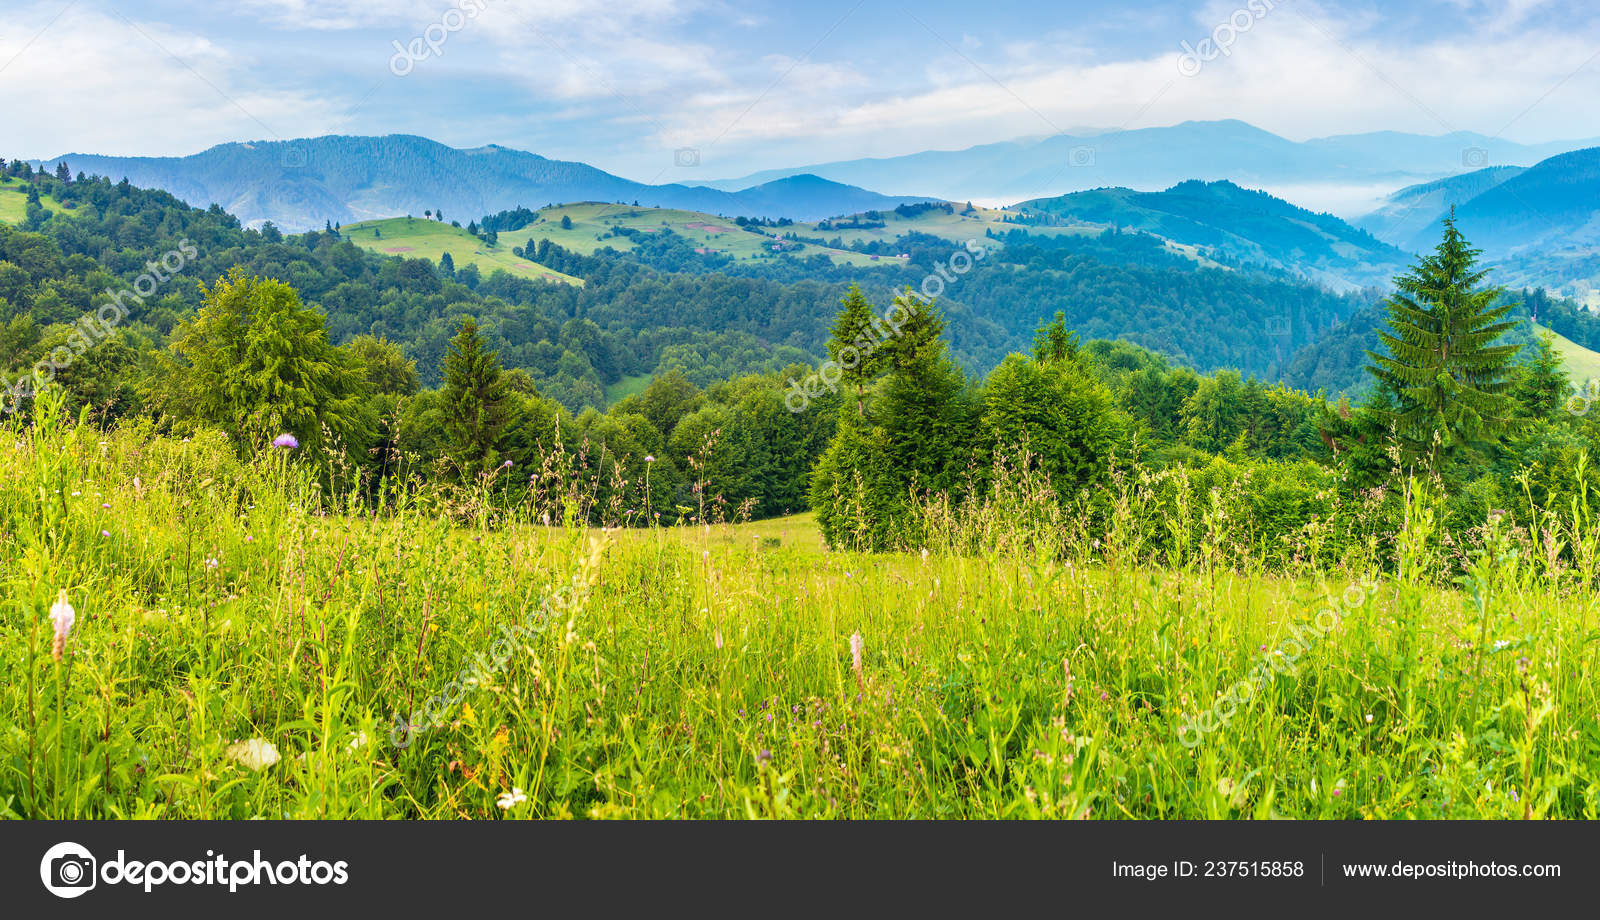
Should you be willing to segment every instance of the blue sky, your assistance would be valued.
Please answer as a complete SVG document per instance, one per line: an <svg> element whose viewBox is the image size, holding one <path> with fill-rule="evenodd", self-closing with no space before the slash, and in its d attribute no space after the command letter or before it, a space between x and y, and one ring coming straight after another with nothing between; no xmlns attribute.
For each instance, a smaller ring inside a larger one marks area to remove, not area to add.
<svg viewBox="0 0 1600 920"><path fill-rule="evenodd" d="M692 0L233 0L225 4L150 0L9 0L0 33L0 155L44 157L70 152L145 155L187 154L224 141L344 134L418 133L459 147L498 143L557 158L581 160L641 181L690 181L738 176L758 169L974 144L1088 128L1144 127L1200 118L1239 118L1292 138L1387 129L1433 134L1467 129L1523 141L1600 136L1600 13L1593 4L1531 0L1366 2L1235 0L1217 3L795 2ZM1180 70L1181 55L1206 39L1231 39L1226 53ZM438 51L418 60L395 59L396 49L430 35ZM674 166L673 149L698 148L699 171Z"/></svg>

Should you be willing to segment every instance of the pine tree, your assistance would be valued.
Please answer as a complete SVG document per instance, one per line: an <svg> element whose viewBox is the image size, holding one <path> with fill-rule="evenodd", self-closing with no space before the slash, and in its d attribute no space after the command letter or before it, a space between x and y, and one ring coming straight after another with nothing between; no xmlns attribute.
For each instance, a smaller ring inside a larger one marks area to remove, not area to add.
<svg viewBox="0 0 1600 920"><path fill-rule="evenodd" d="M1053 321L1036 332L1034 340L1034 359L1041 363L1048 363L1067 360L1076 360L1079 352L1079 338L1076 333L1067 329L1064 311L1056 311Z"/></svg>
<svg viewBox="0 0 1600 920"><path fill-rule="evenodd" d="M439 267L441 271L448 275L453 275L455 271L455 266L453 258L447 251L441 254L439 262Z"/></svg>
<svg viewBox="0 0 1600 920"><path fill-rule="evenodd" d="M55 173L57 179L62 182L66 183L71 181L71 173L66 161L59 161Z"/></svg>
<svg viewBox="0 0 1600 920"><path fill-rule="evenodd" d="M958 450L968 443L961 395L965 387L965 377L949 356L943 334L947 325L931 302L916 303L909 289L896 300L912 312L900 326L899 333L883 347L887 375L881 391L876 414L889 448L888 460L917 488L946 488L952 485Z"/></svg>
<svg viewBox="0 0 1600 920"><path fill-rule="evenodd" d="M1536 419L1552 419L1573 388L1564 367L1564 358L1554 349L1554 336L1545 332L1536 343L1533 360L1520 370L1514 394L1529 416Z"/></svg>
<svg viewBox="0 0 1600 920"><path fill-rule="evenodd" d="M841 303L842 308L835 320L827 346L829 357L840 367L840 381L856 391L858 417L865 418L865 390L878 375L885 355L879 348L879 343L888 330L877 328L872 306L865 297L857 284L852 283Z"/></svg>
<svg viewBox="0 0 1600 920"><path fill-rule="evenodd" d="M444 405L444 421L447 450L463 471L483 471L497 465L504 435L511 419L511 397L496 353L487 348L475 321L469 318L463 320L450 344L444 364L444 386L441 393Z"/></svg>
<svg viewBox="0 0 1600 920"><path fill-rule="evenodd" d="M1500 288L1480 286L1488 271L1476 267L1479 250L1471 248L1456 226L1453 212L1444 222L1444 237L1434 252L1421 258L1410 272L1395 279L1396 293L1387 300L1389 332L1379 332L1386 353L1367 351L1373 363L1365 369L1375 377L1386 407L1372 413L1384 428L1391 430L1400 448L1402 463L1420 462L1429 472L1439 472L1447 458L1474 455L1517 428L1517 404L1509 391L1513 383L1511 364L1520 346L1491 344L1515 325L1503 319L1515 304L1492 306L1502 293Z"/></svg>

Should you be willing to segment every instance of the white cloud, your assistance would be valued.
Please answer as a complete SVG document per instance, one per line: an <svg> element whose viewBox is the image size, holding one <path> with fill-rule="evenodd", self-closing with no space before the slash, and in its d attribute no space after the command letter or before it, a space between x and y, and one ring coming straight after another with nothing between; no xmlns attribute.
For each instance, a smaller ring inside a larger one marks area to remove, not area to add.
<svg viewBox="0 0 1600 920"><path fill-rule="evenodd" d="M4 152L9 156L47 157L69 152L101 152L132 155L198 151L214 144L233 140L304 136L334 123L335 103L306 93L262 88L249 78L247 64L208 38L155 23L136 21L82 7L72 8L52 22L60 8L53 5L20 11L12 15L13 28L0 41L0 86L7 95L6 131L8 144L23 145Z"/></svg>
<svg viewBox="0 0 1600 920"><path fill-rule="evenodd" d="M1414 37L1390 34L1378 18L1329 14L1311 3L1280 0L1235 39L1227 54L1204 64L1198 76L1186 77L1177 71L1180 38L1194 45L1243 5L1237 0L1211 4L1195 14L1196 29L1171 39L1171 52L1134 60L1097 61L1065 35L1013 45L1006 56L978 61L982 72L930 37L926 52L936 62L920 85L842 101L835 90L788 80L741 119L726 140L730 153L753 154L776 144L792 151L800 142L821 153L811 161L955 147L1089 124L1134 128L1198 119L1237 118L1294 139L1388 129L1432 134L1468 129L1491 135L1507 127L1511 139L1532 141L1600 135L1600 112L1587 102L1600 94L1600 60L1589 61L1599 47L1595 25L1539 17L1538 3L1515 0L1487 12L1464 33L1418 43ZM676 129L705 123L749 105L746 99L685 98L666 119Z"/></svg>

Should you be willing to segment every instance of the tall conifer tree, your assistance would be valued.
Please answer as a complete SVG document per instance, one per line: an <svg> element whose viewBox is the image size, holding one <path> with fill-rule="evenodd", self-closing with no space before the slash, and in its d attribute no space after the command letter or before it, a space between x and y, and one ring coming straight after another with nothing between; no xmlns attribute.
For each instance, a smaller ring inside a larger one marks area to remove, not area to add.
<svg viewBox="0 0 1600 920"><path fill-rule="evenodd" d="M1457 228L1453 213L1444 222L1444 238L1433 253L1423 256L1408 273L1395 279L1396 291L1387 301L1389 331L1379 333L1385 352L1367 352L1373 362L1366 369L1375 377L1384 398L1374 402L1376 419L1393 433L1401 449L1402 463L1417 463L1436 473L1450 457L1473 455L1515 430L1519 408L1510 391L1514 382L1511 365L1519 346L1492 344L1515 325L1504 319L1515 304L1493 305L1503 291L1481 285L1487 273L1476 265L1480 251L1471 247Z"/></svg>

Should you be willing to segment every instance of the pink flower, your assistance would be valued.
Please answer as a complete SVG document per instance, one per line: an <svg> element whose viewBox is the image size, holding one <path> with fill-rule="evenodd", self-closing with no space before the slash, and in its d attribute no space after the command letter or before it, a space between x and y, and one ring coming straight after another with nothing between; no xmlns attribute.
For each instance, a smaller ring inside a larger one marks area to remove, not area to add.
<svg viewBox="0 0 1600 920"><path fill-rule="evenodd" d="M67 639L75 623L75 611L68 599L65 589L60 589L56 603L51 607L50 614L54 629L52 656L58 662L62 659Z"/></svg>

